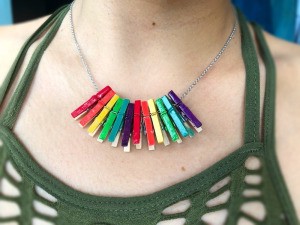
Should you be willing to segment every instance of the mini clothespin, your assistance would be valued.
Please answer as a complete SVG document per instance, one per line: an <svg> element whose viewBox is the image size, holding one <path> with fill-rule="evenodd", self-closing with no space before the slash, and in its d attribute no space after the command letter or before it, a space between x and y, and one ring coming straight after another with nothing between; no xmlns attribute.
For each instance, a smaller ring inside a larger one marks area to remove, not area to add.
<svg viewBox="0 0 300 225"><path fill-rule="evenodd" d="M134 109L134 104L130 102L127 108L124 124L122 135L122 139L121 146L125 147L124 148L124 151L129 152L130 150L130 139L132 128L133 117Z"/></svg>
<svg viewBox="0 0 300 225"><path fill-rule="evenodd" d="M103 142L106 138L108 134L111 129L119 111L123 102L123 99L121 98L119 98L114 106L114 107L111 112L110 112L108 117L106 121L103 126L103 128L100 133L97 140L100 142Z"/></svg>
<svg viewBox="0 0 300 225"><path fill-rule="evenodd" d="M114 105L119 98L119 96L115 94L111 99L104 107L103 109L98 116L94 119L93 123L89 126L88 131L88 132L91 136L95 136L94 135L103 123L108 114L111 110Z"/></svg>
<svg viewBox="0 0 300 225"><path fill-rule="evenodd" d="M97 104L98 100L102 99L111 89L111 87L110 86L106 86L96 94L94 95L88 100L71 113L71 116L76 120L82 116L86 113Z"/></svg>
<svg viewBox="0 0 300 225"><path fill-rule="evenodd" d="M140 143L142 135L141 137L141 100L135 100L134 105L134 111L133 128L133 136L132 134L133 143L134 145L138 145Z"/></svg>
<svg viewBox="0 0 300 225"><path fill-rule="evenodd" d="M158 98L155 102L157 106L158 110L158 111L163 122L166 128L166 129L170 136L173 142L174 141L178 141L180 138L172 122L170 117L169 116L165 107L162 99L160 98Z"/></svg>
<svg viewBox="0 0 300 225"><path fill-rule="evenodd" d="M182 121L181 120L181 119L175 110L168 97L166 96L164 96L160 99L162 99L165 106L168 112L175 124L179 131L183 137L187 137L189 135L187 130Z"/></svg>
<svg viewBox="0 0 300 225"><path fill-rule="evenodd" d="M118 134L122 129L122 128L124 121L123 121L125 114L127 108L130 101L129 99L124 99L122 103L121 107L117 115L117 117L113 125L112 130L108 138L109 143L110 142L114 142L115 139L117 135L121 135L119 134Z"/></svg>
<svg viewBox="0 0 300 225"><path fill-rule="evenodd" d="M195 128L197 132L201 132L202 130L202 124L186 105L182 102L180 98L175 94L173 90L171 90L168 94L177 107L181 112L188 120L191 125Z"/></svg>
<svg viewBox="0 0 300 225"><path fill-rule="evenodd" d="M150 113L152 121L154 128L156 139L158 143L163 143L163 136L160 123L158 117L158 115L156 107L153 99L149 99L148 101L148 105L150 110Z"/></svg>
<svg viewBox="0 0 300 225"><path fill-rule="evenodd" d="M147 137L148 143L148 149L151 150L155 150L155 141L154 132L150 116L150 114L147 101L142 101L141 104L142 108L143 120L145 125Z"/></svg>
<svg viewBox="0 0 300 225"><path fill-rule="evenodd" d="M92 121L94 117L98 115L98 114L102 109L107 102L115 95L115 92L112 90L110 90L102 99L98 100L97 104L80 120L79 124L81 127L85 127L88 123Z"/></svg>

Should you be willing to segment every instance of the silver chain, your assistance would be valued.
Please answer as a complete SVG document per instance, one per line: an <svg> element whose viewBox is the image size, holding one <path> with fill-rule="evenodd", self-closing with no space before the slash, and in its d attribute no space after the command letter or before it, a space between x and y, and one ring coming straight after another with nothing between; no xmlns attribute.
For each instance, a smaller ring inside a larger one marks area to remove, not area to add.
<svg viewBox="0 0 300 225"><path fill-rule="evenodd" d="M75 44L83 65L87 73L90 78L90 79L96 90L97 91L99 91L98 85L96 83L89 67L82 51L77 39L75 32L73 18L73 6L75 1L73 1L70 6L70 22L72 37Z"/></svg>
<svg viewBox="0 0 300 225"><path fill-rule="evenodd" d="M215 57L199 76L197 77L187 89L181 96L180 98L181 100L191 92L195 85L199 82L201 78L205 76L221 57L222 55L225 51L232 39L233 39L237 29L238 25L238 20L236 19L235 23L231 32L225 43L221 49ZM90 79L96 90L97 91L99 91L99 89L90 70L86 60L79 44L75 33L73 18L73 6L75 1L73 1L70 6L70 24L72 36L74 42L79 55L81 59L83 65Z"/></svg>

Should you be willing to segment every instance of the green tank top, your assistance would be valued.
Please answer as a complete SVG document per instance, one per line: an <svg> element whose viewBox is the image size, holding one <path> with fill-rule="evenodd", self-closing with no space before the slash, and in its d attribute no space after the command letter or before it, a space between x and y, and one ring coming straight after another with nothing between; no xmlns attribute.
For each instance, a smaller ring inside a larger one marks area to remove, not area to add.
<svg viewBox="0 0 300 225"><path fill-rule="evenodd" d="M238 11L242 42L242 53L246 71L244 144L232 153L203 171L183 181L148 195L127 197L96 196L81 192L70 187L50 174L35 161L12 130L25 97L29 89L40 60L43 54L55 35L69 9L68 4L55 12L26 42L20 51L9 72L0 90L0 104L13 83L30 45L43 35L43 39L34 52L20 81L7 106L3 111L0 118L0 139L2 143L0 150L0 224L16 224L27 225L32 224L34 220L45 222L37 224L70 225L156 225L172 219L185 218L185 225L210 225L202 219L207 215L223 211L227 211L227 217L222 224L231 225L239 224L242 219L253 225L300 225L297 216L279 167L275 152L274 131L275 79L275 65L261 30L256 24L252 24L259 47L258 51L266 65L266 85L263 111L262 138L259 137L260 118L260 93L258 57L244 16ZM242 206L257 202L265 212L264 218L259 218L244 210ZM179 202L189 200L189 207L176 213L166 213L167 208ZM20 212L15 215L2 215L4 201L18 207ZM226 192L231 194L225 202L213 205L207 203ZM9 183L18 192L8 195L2 187L4 181ZM250 158L257 161L259 166L246 166ZM36 207L37 204L48 209L49 213L45 214ZM251 176L258 177L260 181L256 183L248 181Z"/></svg>

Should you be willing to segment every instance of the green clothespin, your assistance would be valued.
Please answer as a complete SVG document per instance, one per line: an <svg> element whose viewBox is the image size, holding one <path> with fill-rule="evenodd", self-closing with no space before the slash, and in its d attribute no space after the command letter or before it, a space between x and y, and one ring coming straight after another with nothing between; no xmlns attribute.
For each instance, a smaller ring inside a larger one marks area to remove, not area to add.
<svg viewBox="0 0 300 225"><path fill-rule="evenodd" d="M104 126L97 140L100 142L103 142L106 138L113 125L114 122L117 116L117 114L121 108L122 104L124 100L125 99L119 98L116 103L112 110L109 114L107 119L104 124Z"/></svg>
<svg viewBox="0 0 300 225"><path fill-rule="evenodd" d="M166 129L170 135L172 140L173 141L177 141L179 138L179 136L169 116L165 107L162 99L160 98L158 98L155 102L157 106L159 112L163 122L166 127Z"/></svg>
<svg viewBox="0 0 300 225"><path fill-rule="evenodd" d="M120 109L117 115L117 117L113 125L112 130L108 138L109 143L110 142L114 142L115 139L120 129L122 129L122 121L125 115L128 105L130 102L130 100L128 99L123 99L123 101Z"/></svg>
<svg viewBox="0 0 300 225"><path fill-rule="evenodd" d="M171 117L175 124L178 129L183 137L187 137L189 134L186 128L181 120L181 119L175 110L175 109L171 103L167 96L164 96L161 98L166 108L168 113Z"/></svg>

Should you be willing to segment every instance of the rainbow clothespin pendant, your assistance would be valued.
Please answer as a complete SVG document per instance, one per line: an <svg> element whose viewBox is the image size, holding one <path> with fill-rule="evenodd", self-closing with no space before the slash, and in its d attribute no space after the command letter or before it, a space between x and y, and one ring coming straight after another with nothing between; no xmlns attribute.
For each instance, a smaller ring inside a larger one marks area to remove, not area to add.
<svg viewBox="0 0 300 225"><path fill-rule="evenodd" d="M171 89L168 94L161 97L154 101L154 99L148 99L147 101L137 100L131 104L129 99L123 99L112 90L110 86L107 86L94 95L70 114L75 120L80 118L79 125L83 128L91 122L87 130L90 136L94 136L103 124L103 128L98 136L97 141L102 142L108 137L108 141L111 142L111 146L117 147L120 139L124 152L130 152L131 140L137 149L141 149L144 134L147 139L149 150L155 150L155 138L158 144L162 143L166 146L170 144L169 136L173 142L182 143L181 136L186 137L192 137L196 134L192 127L199 133L202 129L202 124L191 111Z"/></svg>
<svg viewBox="0 0 300 225"><path fill-rule="evenodd" d="M189 123L194 127L197 132L201 132L202 130L202 124L186 105L182 102L180 98L175 94L173 90L171 90L168 94L169 96L175 104L175 105L181 112L184 116L184 117L188 119Z"/></svg>
<svg viewBox="0 0 300 225"><path fill-rule="evenodd" d="M98 116L94 119L93 123L89 126L88 131L88 132L91 136L95 136L94 135L103 123L108 114L111 110L114 105L119 98L119 96L115 94L111 99L104 107L103 109Z"/></svg>
<svg viewBox="0 0 300 225"><path fill-rule="evenodd" d="M111 87L110 86L106 86L95 95L94 95L88 100L71 113L71 116L76 120L82 116L86 113L97 104L98 100L102 99L111 89Z"/></svg>
<svg viewBox="0 0 300 225"><path fill-rule="evenodd" d="M146 132L148 143L148 149L151 150L155 150L155 141L154 132L150 116L150 114L147 101L142 101L141 103L142 109L143 119L146 130Z"/></svg>

